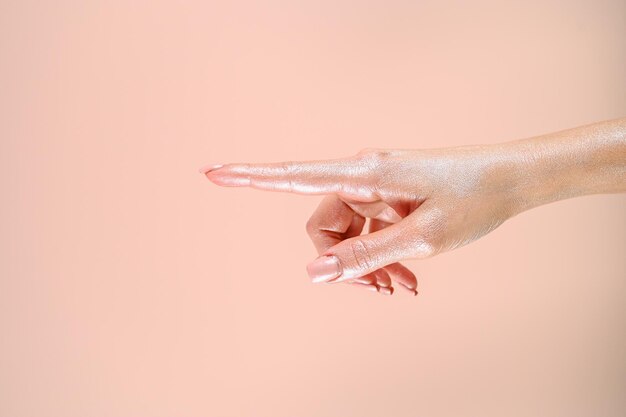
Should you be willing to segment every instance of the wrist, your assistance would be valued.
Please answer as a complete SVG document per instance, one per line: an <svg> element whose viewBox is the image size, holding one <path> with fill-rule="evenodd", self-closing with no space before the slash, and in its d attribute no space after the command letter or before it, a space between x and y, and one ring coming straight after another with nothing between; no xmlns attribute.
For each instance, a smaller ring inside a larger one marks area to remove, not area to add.
<svg viewBox="0 0 626 417"><path fill-rule="evenodd" d="M620 192L626 191L626 129L623 121L604 122L543 136L503 143L496 146L500 155L500 159L509 173L511 209L513 215L541 205L561 200L590 194Z"/></svg>

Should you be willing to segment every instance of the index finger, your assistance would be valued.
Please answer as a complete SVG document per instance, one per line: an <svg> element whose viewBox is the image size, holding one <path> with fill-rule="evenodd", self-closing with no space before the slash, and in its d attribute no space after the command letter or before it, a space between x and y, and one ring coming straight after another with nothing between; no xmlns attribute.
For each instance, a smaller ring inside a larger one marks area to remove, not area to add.
<svg viewBox="0 0 626 417"><path fill-rule="evenodd" d="M309 161L293 161L269 163L238 163L226 164L220 167L203 171L207 178L218 185L237 187L250 187L263 190L288 192L311 195L336 193L359 198L371 198L372 190L370 186L371 182L372 169L368 164L350 157L340 159Z"/></svg>

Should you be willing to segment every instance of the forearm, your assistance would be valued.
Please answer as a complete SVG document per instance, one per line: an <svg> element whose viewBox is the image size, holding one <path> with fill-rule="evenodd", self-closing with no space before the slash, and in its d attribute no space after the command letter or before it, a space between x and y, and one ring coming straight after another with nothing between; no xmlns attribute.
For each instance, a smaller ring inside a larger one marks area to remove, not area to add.
<svg viewBox="0 0 626 417"><path fill-rule="evenodd" d="M508 142L498 145L499 149L506 156L505 163L512 163L513 182L511 190L514 196L515 206L512 210L515 214L540 205L560 200L589 194L626 192L626 118L622 118L598 123L540 136Z"/></svg>

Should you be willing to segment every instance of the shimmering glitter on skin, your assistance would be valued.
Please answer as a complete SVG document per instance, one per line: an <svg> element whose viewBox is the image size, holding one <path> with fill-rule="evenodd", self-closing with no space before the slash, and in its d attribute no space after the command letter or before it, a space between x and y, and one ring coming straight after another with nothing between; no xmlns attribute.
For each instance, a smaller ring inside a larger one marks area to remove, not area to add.
<svg viewBox="0 0 626 417"><path fill-rule="evenodd" d="M263 164L231 164L207 166L200 170L214 183L224 186L247 186L263 190L289 192L300 194L327 194L307 224L307 230L320 256L335 255L341 267L341 276L325 281L357 283L362 286L392 295L394 287L386 285L387 275L413 293L417 286L416 276L399 262L404 259L421 259L463 246L494 230L506 220L533 207L562 199L588 194L626 192L626 118L594 124L536 137L489 145L475 145L435 149L366 149L350 157L322 161L282 162ZM362 234L366 217L370 219L369 233Z"/></svg>

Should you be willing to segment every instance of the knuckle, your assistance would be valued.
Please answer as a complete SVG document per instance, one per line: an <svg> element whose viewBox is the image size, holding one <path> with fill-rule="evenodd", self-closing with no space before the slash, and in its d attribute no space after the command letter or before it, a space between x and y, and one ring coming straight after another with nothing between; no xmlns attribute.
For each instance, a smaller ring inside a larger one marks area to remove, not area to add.
<svg viewBox="0 0 626 417"><path fill-rule="evenodd" d="M285 162L278 163L278 167L282 175L289 176L293 173L294 169L294 163L289 161Z"/></svg>
<svg viewBox="0 0 626 417"><path fill-rule="evenodd" d="M411 256L418 258L429 258L441 252L442 244L445 228L445 221L439 213L435 211L432 215L422 217L419 221L412 222L412 226L409 233L415 237L411 240L410 247Z"/></svg>
<svg viewBox="0 0 626 417"><path fill-rule="evenodd" d="M283 177L287 180L285 186L287 189L287 191L292 191L296 188L293 179L294 172L296 166L294 162L290 161L286 161L279 164L279 168Z"/></svg>
<svg viewBox="0 0 626 417"><path fill-rule="evenodd" d="M389 159L393 154L391 151L383 149L376 149L371 153L371 157L375 159L381 159L379 160Z"/></svg>
<svg viewBox="0 0 626 417"><path fill-rule="evenodd" d="M439 251L437 250L438 246L437 243L427 236L422 235L418 235L415 239L412 240L408 248L408 256L412 258L421 259L428 258L434 256Z"/></svg>
<svg viewBox="0 0 626 417"><path fill-rule="evenodd" d="M422 239L416 246L418 256L422 258L426 258L434 256L437 252L437 245L430 241L430 239Z"/></svg>
<svg viewBox="0 0 626 417"><path fill-rule="evenodd" d="M362 148L357 154L357 156L366 156L373 152L377 151L379 149L375 148L368 147L366 148Z"/></svg>
<svg viewBox="0 0 626 417"><path fill-rule="evenodd" d="M381 161L387 159L391 157L393 153L389 150L378 148L365 148L359 151L357 155L362 159L377 161Z"/></svg>
<svg viewBox="0 0 626 417"><path fill-rule="evenodd" d="M313 236L316 235L317 231L317 226L313 218L310 218L306 223L305 227L306 231L309 236Z"/></svg>
<svg viewBox="0 0 626 417"><path fill-rule="evenodd" d="M388 176L387 174L394 169L392 165L394 154L392 151L378 148L365 148L358 153L357 157L360 164L367 169L365 174L375 190L377 190L383 187L385 180Z"/></svg>

